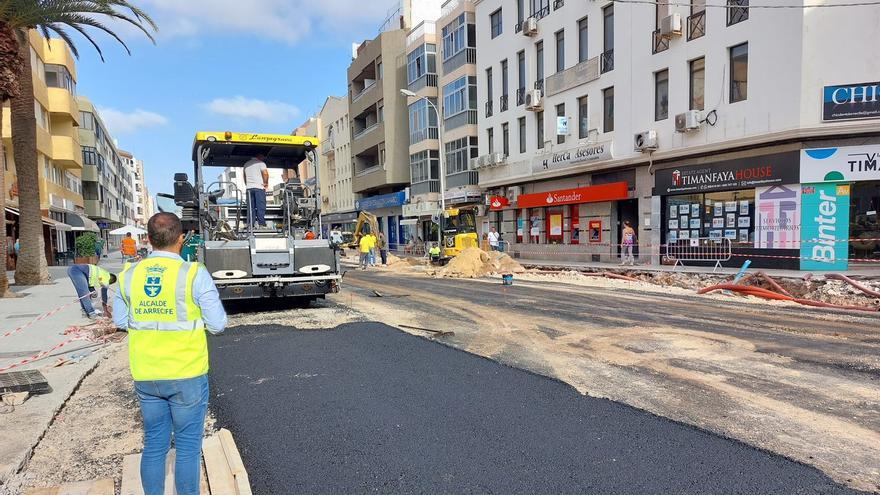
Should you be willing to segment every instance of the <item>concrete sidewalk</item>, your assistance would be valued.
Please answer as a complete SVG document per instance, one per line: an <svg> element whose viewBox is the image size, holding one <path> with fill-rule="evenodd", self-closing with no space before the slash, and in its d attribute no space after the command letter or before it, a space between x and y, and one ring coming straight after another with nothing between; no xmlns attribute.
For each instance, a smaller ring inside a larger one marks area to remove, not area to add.
<svg viewBox="0 0 880 495"><path fill-rule="evenodd" d="M21 467L58 412L81 381L101 360L101 347L94 347L91 341L74 341L43 359L8 371L40 370L46 377L52 389L51 393L34 396L8 414L0 415L0 484ZM67 327L90 322L83 315L73 286L67 276L67 266L49 267L52 280L51 284L35 286L16 286L12 289L24 297L0 300L0 335L18 327L61 306L66 305L61 311L9 337L0 337L0 369L51 348L68 339L63 333ZM121 268L121 261L104 259L100 265L116 274ZM55 368L51 366L59 357L76 358L81 357L81 361Z"/></svg>

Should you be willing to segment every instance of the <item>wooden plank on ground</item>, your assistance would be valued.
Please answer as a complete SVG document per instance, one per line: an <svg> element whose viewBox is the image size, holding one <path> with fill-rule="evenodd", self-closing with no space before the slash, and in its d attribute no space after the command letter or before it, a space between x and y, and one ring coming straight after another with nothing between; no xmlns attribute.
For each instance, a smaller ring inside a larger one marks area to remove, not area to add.
<svg viewBox="0 0 880 495"><path fill-rule="evenodd" d="M248 476L239 452L230 431L226 429L221 429L218 434L226 456L229 467L235 481L236 495L252 495L251 489Z"/></svg>
<svg viewBox="0 0 880 495"><path fill-rule="evenodd" d="M236 495L235 481L231 471L219 436L214 435L206 438L203 442L202 454L203 453L211 495Z"/></svg>
<svg viewBox="0 0 880 495"><path fill-rule="evenodd" d="M85 481L67 484L56 487L44 488L28 491L25 495L115 495L114 479L104 479Z"/></svg>

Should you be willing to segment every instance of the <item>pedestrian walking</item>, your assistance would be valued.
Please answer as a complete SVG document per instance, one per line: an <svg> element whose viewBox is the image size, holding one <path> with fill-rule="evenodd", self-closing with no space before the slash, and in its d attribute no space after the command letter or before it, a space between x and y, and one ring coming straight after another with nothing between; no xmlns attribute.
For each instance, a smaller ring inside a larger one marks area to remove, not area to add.
<svg viewBox="0 0 880 495"><path fill-rule="evenodd" d="M95 246L95 254L97 258L97 262L95 263L100 263L103 253L104 240L100 238L96 241Z"/></svg>
<svg viewBox="0 0 880 495"><path fill-rule="evenodd" d="M387 240L383 231L378 234L378 247L380 255L382 265L385 266L387 265L387 257L388 249Z"/></svg>
<svg viewBox="0 0 880 495"><path fill-rule="evenodd" d="M369 264L370 260L370 254L372 250L372 244L370 235L368 233L362 235L358 242L358 246L360 254L360 264L362 269L366 270Z"/></svg>
<svg viewBox="0 0 880 495"><path fill-rule="evenodd" d="M142 486L145 495L161 495L165 493L166 457L173 436L176 450L174 478L177 495L199 495L201 445L209 395L208 377L209 361L206 330L213 334L222 333L227 323L227 316L211 276L202 264L185 262L180 255L184 241L181 223L175 214L164 212L152 216L148 223L148 235L154 250L148 258L130 266L120 274L118 291L113 303L115 325L129 332L129 362L144 424L144 447L140 464Z"/></svg>
<svg viewBox="0 0 880 495"><path fill-rule="evenodd" d="M491 227L488 237L489 244L492 250L497 251L501 251L500 247L500 235L497 231L495 227Z"/></svg>
<svg viewBox="0 0 880 495"><path fill-rule="evenodd" d="M137 256L137 243L130 232L122 239L120 250L123 261L128 261Z"/></svg>
<svg viewBox="0 0 880 495"><path fill-rule="evenodd" d="M76 264L68 267L68 275L77 293L81 307L85 315L90 319L95 319L111 313L108 303L108 287L116 282L117 276L100 267L90 264ZM102 310L96 310L93 305L90 297L93 292L100 288L102 304Z"/></svg>
<svg viewBox="0 0 880 495"><path fill-rule="evenodd" d="M636 232L632 226L630 221L624 221L624 228L622 234L622 258L621 265L629 264L630 266L634 265L633 247L636 241Z"/></svg>
<svg viewBox="0 0 880 495"><path fill-rule="evenodd" d="M482 236L480 246L481 250L485 251L486 252L490 251L491 247L489 243L488 237L488 233L484 232Z"/></svg>

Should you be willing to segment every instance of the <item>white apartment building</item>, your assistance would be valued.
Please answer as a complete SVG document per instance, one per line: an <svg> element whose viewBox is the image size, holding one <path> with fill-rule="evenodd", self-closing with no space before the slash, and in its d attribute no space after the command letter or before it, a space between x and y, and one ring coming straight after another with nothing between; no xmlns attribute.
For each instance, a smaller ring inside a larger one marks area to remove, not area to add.
<svg viewBox="0 0 880 495"><path fill-rule="evenodd" d="M606 1L542 0L476 0L478 98L479 114L479 156L471 165L480 171L480 184L490 192L490 223L498 227L514 254L525 258L609 261L617 258L623 223L629 221L637 231L641 261L659 263L668 245L711 242L731 244L730 264L739 266L748 257L758 266L809 267L811 261L838 270L841 258L876 257L875 249L846 242L846 236L877 233L878 172L838 189L833 175L818 177L807 149L849 148L830 158L844 168L848 162L841 155L871 157L867 144L880 142L880 82L880 55L865 49L880 22L880 9L860 7L773 9L748 7L748 0L696 1L689 7ZM838 228L836 257L816 248L815 203L807 198L832 189L851 203L852 219L847 208L838 208L850 226L848 234ZM509 95L511 104L504 111L500 99Z"/></svg>
<svg viewBox="0 0 880 495"><path fill-rule="evenodd" d="M352 160L351 156L348 105L348 97L328 96L319 114L323 128L322 132L323 136L320 149L321 157L321 165L319 169L319 178L322 200L322 223L329 229L351 230L357 218L355 207L356 196L352 190Z"/></svg>
<svg viewBox="0 0 880 495"><path fill-rule="evenodd" d="M141 228L145 228L151 214L149 210L149 194L145 182L143 161L135 157L131 152L126 151L119 149L119 156L129 171L130 187L132 194L131 206L133 224Z"/></svg>

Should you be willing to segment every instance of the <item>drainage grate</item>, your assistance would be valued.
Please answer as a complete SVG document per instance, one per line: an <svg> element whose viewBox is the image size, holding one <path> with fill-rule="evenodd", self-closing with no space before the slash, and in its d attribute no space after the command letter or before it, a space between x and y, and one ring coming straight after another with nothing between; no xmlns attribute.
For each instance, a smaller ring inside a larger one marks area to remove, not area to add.
<svg viewBox="0 0 880 495"><path fill-rule="evenodd" d="M28 371L0 373L0 394L12 392L20 392L27 391L33 394L47 393L51 392L51 388L43 374L39 371L35 370L28 370Z"/></svg>
<svg viewBox="0 0 880 495"><path fill-rule="evenodd" d="M40 316L40 314L13 314L6 317L8 319L34 318Z"/></svg>

